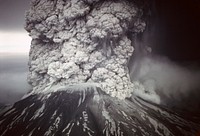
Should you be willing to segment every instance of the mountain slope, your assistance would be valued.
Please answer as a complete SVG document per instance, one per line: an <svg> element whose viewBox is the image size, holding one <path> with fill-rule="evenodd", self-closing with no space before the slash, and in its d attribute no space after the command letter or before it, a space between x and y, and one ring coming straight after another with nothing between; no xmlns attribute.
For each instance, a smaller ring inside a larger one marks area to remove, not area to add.
<svg viewBox="0 0 200 136"><path fill-rule="evenodd" d="M191 118L187 118L177 112L176 113L169 110L146 102L140 99L133 97L129 99L122 100L108 96L100 88L90 87L79 89L75 90L71 88L67 88L54 92L52 92L47 95L39 94L35 95L33 94L14 104L15 105L0 116L0 136L7 136L13 135L18 136L36 136L34 135L59 136L99 136L104 135L109 136L130 136L134 135L142 136L142 135L146 136L150 135L155 136L159 135L168 136L176 135L177 136L195 136L200 128L200 118L195 117Z"/></svg>

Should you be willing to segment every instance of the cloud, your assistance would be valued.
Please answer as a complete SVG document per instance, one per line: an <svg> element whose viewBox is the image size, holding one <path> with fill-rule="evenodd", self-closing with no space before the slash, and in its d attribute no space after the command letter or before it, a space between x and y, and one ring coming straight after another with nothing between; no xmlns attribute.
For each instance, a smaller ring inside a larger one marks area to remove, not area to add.
<svg viewBox="0 0 200 136"><path fill-rule="evenodd" d="M147 89L149 88L150 92L154 91L160 96L161 100L162 103L165 104L173 106L181 106L186 107L189 105L193 107L200 104L200 102L198 96L200 96L200 72L197 68L195 69L184 67L175 63L171 61L165 57L157 56L147 55L136 59L134 63L130 68L131 72L131 76L132 80L137 81L138 81L143 84ZM140 97L146 96L145 95L145 94L141 94Z"/></svg>
<svg viewBox="0 0 200 136"><path fill-rule="evenodd" d="M38 1L32 1L31 8L26 15L26 23L25 28L29 33L33 40L32 39L30 54L30 70L28 79L33 87L32 93L48 92L46 90L55 85L64 85L84 83L97 83L105 92L111 96L123 99L131 96L133 83L130 82L127 65L129 57L131 56L134 51L129 33L133 33L135 34L144 31L146 25L141 16L141 12L134 2L130 1L109 1L93 0L73 1L75 0L67 1L60 1L54 2L46 0ZM58 9L59 11L55 10L53 9Z"/></svg>

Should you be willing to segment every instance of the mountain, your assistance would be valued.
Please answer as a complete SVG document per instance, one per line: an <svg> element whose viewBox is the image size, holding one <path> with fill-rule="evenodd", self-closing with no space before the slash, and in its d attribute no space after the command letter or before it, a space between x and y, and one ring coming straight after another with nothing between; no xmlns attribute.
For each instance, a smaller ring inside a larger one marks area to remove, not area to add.
<svg viewBox="0 0 200 136"><path fill-rule="evenodd" d="M0 104L0 111L4 109L5 107L5 105L1 103Z"/></svg>
<svg viewBox="0 0 200 136"><path fill-rule="evenodd" d="M140 136L161 136L159 135L168 136L198 136L200 128L200 116L189 116L185 115L179 111L173 111L164 107L147 102L139 98L132 96L131 98L123 100L111 97L103 92L100 88L91 86L79 88L75 86L73 87L60 89L59 91L48 93L47 95L41 94L35 94L28 96L15 104L0 116L0 136L9 136L13 135L18 136L75 136L79 135L82 136L133 136L131 135Z"/></svg>
<svg viewBox="0 0 200 136"><path fill-rule="evenodd" d="M170 68L165 65L159 68L157 61L153 64L149 59L145 59L147 65L143 66L141 61L143 56L150 56L151 50L148 45L140 42L143 38L141 36L146 29L150 12L148 8L148 1L144 0L31 0L30 10L26 12L25 28L32 38L29 56L29 66L28 81L32 88L30 92L19 101L12 106L3 111L0 115L0 135L5 136L109 136L198 136L200 129L200 115L177 109L172 109L162 105L163 100L157 91L163 87L157 86L156 79L165 85L169 81L179 90L182 86L187 88L185 77L181 72L181 78L175 78L177 74L169 74ZM158 79L154 78L155 68L161 71ZM169 85L169 89L165 87L163 92L174 92ZM179 82L178 87L176 82L183 77L184 82ZM143 80L135 80L138 78L144 76ZM150 78L146 78L147 73L150 73ZM148 72L151 68L153 72ZM166 62L163 58L161 61ZM165 77L166 80L161 80Z"/></svg>

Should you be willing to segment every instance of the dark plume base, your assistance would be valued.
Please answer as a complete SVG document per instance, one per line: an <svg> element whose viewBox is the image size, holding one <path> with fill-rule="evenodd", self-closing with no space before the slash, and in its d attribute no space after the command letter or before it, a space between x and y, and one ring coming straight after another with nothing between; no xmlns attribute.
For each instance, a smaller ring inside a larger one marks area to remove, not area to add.
<svg viewBox="0 0 200 136"><path fill-rule="evenodd" d="M9 109L0 115L0 135L3 136L54 136L103 136L101 135L110 136L155 136L160 135L169 136L173 135L178 136L197 136L200 129L200 117L188 117L177 112L173 112L168 109L151 104L137 98L131 98L124 100L120 100L109 96L104 93L98 88L88 88L80 91L74 91L67 89L62 91L54 92L47 94L38 94L32 95L16 103Z"/></svg>

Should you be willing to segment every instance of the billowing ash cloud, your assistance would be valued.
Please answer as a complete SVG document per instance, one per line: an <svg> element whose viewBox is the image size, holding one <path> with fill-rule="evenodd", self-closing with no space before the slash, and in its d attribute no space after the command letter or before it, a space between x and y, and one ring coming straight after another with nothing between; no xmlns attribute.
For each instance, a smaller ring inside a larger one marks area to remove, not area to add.
<svg viewBox="0 0 200 136"><path fill-rule="evenodd" d="M46 91L54 86L62 86L80 83L95 83L102 88L105 92L114 97L117 97L122 99L131 95L133 88L141 88L140 84L131 82L127 65L130 57L133 53L134 47L130 33L133 35L143 31L145 28L145 24L141 19L142 12L136 5L136 4L127 0L106 1L102 0L33 0L31 4L31 9L27 12L25 29L29 32L32 39L29 64L30 70L28 78L29 82L33 87L33 93L42 92Z"/></svg>
<svg viewBox="0 0 200 136"><path fill-rule="evenodd" d="M162 56L150 55L140 55L140 57L136 57L134 62L130 67L130 76L133 82L134 81L138 81L143 84L145 89L149 90L153 90L149 92L156 92L161 96L162 100L163 103L168 104L174 106L181 106L189 108L195 108L196 106L200 106L199 95L200 97L200 91L199 93L200 87L200 71L191 67L191 68L184 66L179 65ZM138 92L140 96L140 97L145 98L145 94L140 92Z"/></svg>

